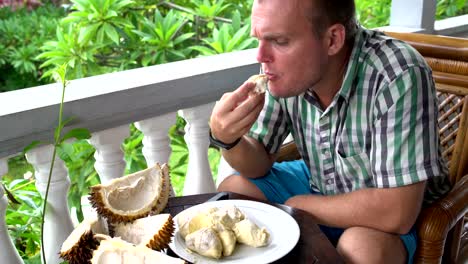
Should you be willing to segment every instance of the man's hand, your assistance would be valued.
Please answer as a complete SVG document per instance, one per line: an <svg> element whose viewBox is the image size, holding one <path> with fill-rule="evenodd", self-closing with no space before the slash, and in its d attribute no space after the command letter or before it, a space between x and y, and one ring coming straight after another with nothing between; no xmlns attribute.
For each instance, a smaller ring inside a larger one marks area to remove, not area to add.
<svg viewBox="0 0 468 264"><path fill-rule="evenodd" d="M234 91L223 95L219 102L217 102L212 112L210 123L212 134L216 139L226 143L231 143L241 137L248 132L260 113L264 103L264 94L250 94L255 87L255 83L250 82L246 82Z"/></svg>

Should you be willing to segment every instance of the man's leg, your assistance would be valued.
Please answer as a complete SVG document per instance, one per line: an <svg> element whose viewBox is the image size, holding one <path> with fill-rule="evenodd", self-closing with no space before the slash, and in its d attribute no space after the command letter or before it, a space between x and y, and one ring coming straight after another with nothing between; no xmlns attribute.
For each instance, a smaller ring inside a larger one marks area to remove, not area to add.
<svg viewBox="0 0 468 264"><path fill-rule="evenodd" d="M394 264L401 263L407 263L407 256L408 254L405 245L399 235L391 234L369 228L361 227L353 227L345 230L338 242L337 249L344 259L346 263L390 263Z"/></svg>
<svg viewBox="0 0 468 264"><path fill-rule="evenodd" d="M238 175L230 175L220 183L218 187L218 191L228 191L237 193L245 195L261 200L267 200L263 193L256 185L246 178L242 176Z"/></svg>
<svg viewBox="0 0 468 264"><path fill-rule="evenodd" d="M296 160L287 162L275 163L268 173L265 176L254 179L249 179L239 175L232 175L223 180L218 187L218 191L229 191L243 194L262 200L267 200L276 203L283 203L292 196L311 193L309 183L310 173L305 163L301 160Z"/></svg>

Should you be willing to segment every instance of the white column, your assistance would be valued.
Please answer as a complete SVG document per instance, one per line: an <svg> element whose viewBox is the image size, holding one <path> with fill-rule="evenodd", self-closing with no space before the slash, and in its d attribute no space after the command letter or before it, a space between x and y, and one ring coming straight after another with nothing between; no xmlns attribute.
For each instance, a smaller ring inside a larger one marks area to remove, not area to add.
<svg viewBox="0 0 468 264"><path fill-rule="evenodd" d="M145 158L148 168L152 166L156 163L164 164L165 163L169 164L169 158L172 151L170 145L170 139L168 135L168 132L171 126L175 124L177 116L176 112L172 112L164 115L140 121L135 123L135 127L140 130L144 134L143 143L143 147L142 152ZM170 197L176 196L171 185L170 190Z"/></svg>
<svg viewBox="0 0 468 264"><path fill-rule="evenodd" d="M209 135L209 119L215 102L192 108L181 110L180 114L187 122L185 129L185 138L189 151L189 160L187 172L184 185L183 194L186 195L214 192L216 190L209 164L208 159Z"/></svg>
<svg viewBox="0 0 468 264"><path fill-rule="evenodd" d="M420 29L427 33L432 33L434 29L436 6L437 5L436 0L392 0L390 22L390 27L403 28Z"/></svg>
<svg viewBox="0 0 468 264"><path fill-rule="evenodd" d="M224 158L225 157L221 156L218 166L218 171L217 176L216 187L218 187L223 180L227 178L227 177L236 173L236 169L235 171L227 162Z"/></svg>
<svg viewBox="0 0 468 264"><path fill-rule="evenodd" d="M67 195L69 190L70 182L67 170L63 161L56 156L54 164L53 171L50 182L44 228L44 242L45 256L47 263L59 263L62 261L59 257L60 248L65 240L73 229L73 225L68 208ZM51 145L31 149L26 155L28 162L32 164L35 170L36 185L37 189L44 199L52 160L53 146Z"/></svg>
<svg viewBox="0 0 468 264"><path fill-rule="evenodd" d="M124 175L126 164L124 158L124 153L122 150L122 144L125 138L127 138L130 134L128 125L117 127L93 133L91 139L88 140L96 149L94 156L96 160L95 164L95 168L99 176L102 183L106 183L113 179L121 177Z"/></svg>
<svg viewBox="0 0 468 264"><path fill-rule="evenodd" d="M6 209L8 203L7 199L4 195L4 191L2 186L0 184L0 249L1 247L0 254L0 259L2 262L6 261L6 263L17 264L22 264L23 262L9 236L5 220ZM5 173L6 173L8 168L7 165L7 158L2 158L0 161L0 181Z"/></svg>

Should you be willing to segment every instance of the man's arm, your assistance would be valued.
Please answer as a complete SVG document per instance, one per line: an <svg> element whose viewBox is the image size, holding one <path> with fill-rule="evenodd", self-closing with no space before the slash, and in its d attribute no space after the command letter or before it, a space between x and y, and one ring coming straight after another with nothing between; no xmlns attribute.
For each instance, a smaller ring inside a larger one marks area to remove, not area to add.
<svg viewBox="0 0 468 264"><path fill-rule="evenodd" d="M263 145L256 140L247 136L246 135L258 117L263 107L264 101L264 94L248 95L255 88L255 84L251 82L246 82L233 92L224 94L219 102L215 106L211 115L210 124L212 135L217 139L223 142L228 143L234 142L239 138L241 138L240 142L234 147L228 150L223 150L222 155L231 166L244 176L249 177L259 177L264 175L271 167L273 163L273 156L266 151Z"/></svg>
<svg viewBox="0 0 468 264"><path fill-rule="evenodd" d="M390 233L407 234L415 222L420 211L424 195L425 185L425 181L401 187L389 188L375 188L363 189L349 193L332 196L312 195L299 195L291 198L284 204L304 210L313 215L318 223L324 225L345 228L356 226L360 226L372 228Z"/></svg>
<svg viewBox="0 0 468 264"><path fill-rule="evenodd" d="M222 154L226 161L242 175L246 177L252 178L256 178L265 175L272 166L275 159L274 155L268 154L265 149L263 145L256 140L247 136L243 136L241 140L238 145L233 148L229 150L223 150Z"/></svg>

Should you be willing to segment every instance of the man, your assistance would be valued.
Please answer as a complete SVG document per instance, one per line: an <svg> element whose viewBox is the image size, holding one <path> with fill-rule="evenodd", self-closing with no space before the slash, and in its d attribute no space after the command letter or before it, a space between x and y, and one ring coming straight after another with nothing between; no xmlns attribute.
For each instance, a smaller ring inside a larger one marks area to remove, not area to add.
<svg viewBox="0 0 468 264"><path fill-rule="evenodd" d="M255 0L252 9L252 35L259 40L257 59L268 78L268 92L264 95L249 95L255 84L246 82L233 92L225 94L216 105L211 116L211 136L224 147L223 158L241 174L227 177L217 189L236 192L302 209L312 214L347 263L400 263L411 262L416 246L416 233L413 227L423 202L429 193L435 198L444 192L446 169L440 154L437 124L436 95L430 69L418 53L403 42L391 39L380 33L364 29L356 23L354 1L300 0ZM290 132L304 161L275 163L275 153Z"/></svg>

